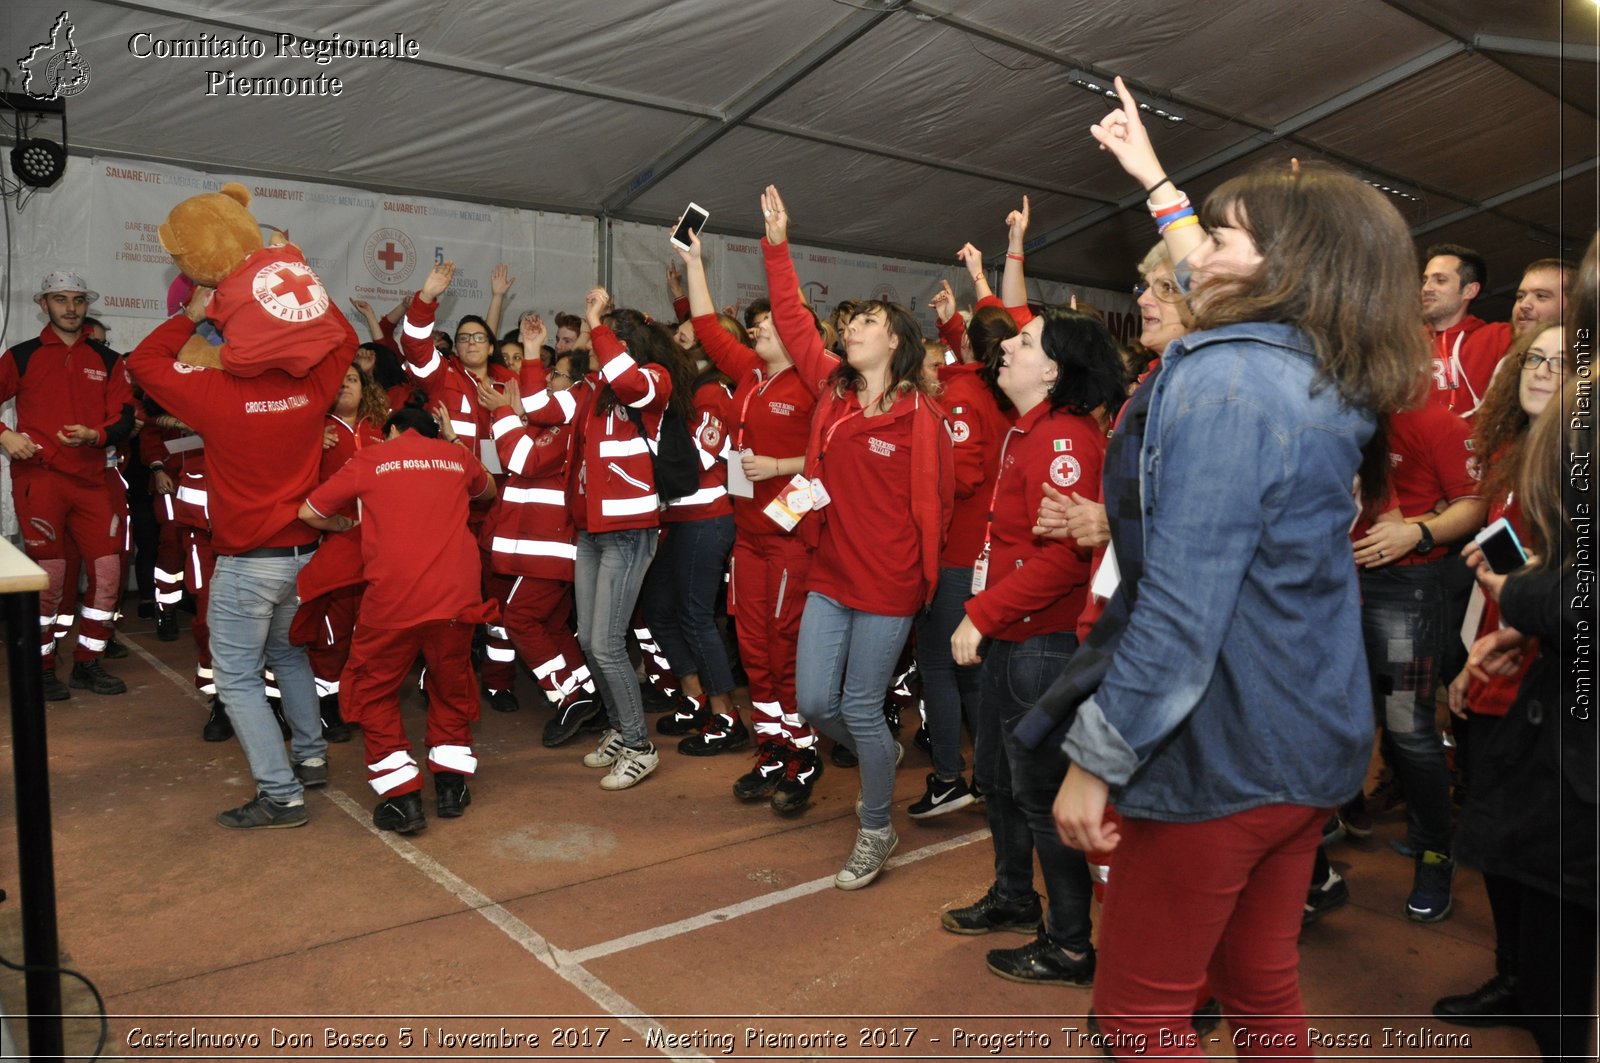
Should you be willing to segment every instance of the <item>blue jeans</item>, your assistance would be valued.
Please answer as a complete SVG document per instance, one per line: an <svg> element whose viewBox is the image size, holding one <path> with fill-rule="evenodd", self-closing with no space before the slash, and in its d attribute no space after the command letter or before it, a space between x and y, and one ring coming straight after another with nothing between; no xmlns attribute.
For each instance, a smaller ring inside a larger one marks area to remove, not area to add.
<svg viewBox="0 0 1600 1063"><path fill-rule="evenodd" d="M888 617L852 609L814 591L807 596L797 644L796 691L798 713L819 732L854 749L858 757L862 792L861 826L867 830L888 827L896 758L895 746L883 712L884 697L915 617Z"/></svg>
<svg viewBox="0 0 1600 1063"><path fill-rule="evenodd" d="M729 515L669 524L644 583L641 599L647 624L678 678L697 674L707 696L729 694L735 686L723 639L716 625L716 602L734 539L734 519Z"/></svg>
<svg viewBox="0 0 1600 1063"><path fill-rule="evenodd" d="M933 600L924 610L917 629L917 656L923 679L923 698L935 772L942 780L960 777L965 767L961 744L961 724L964 716L970 726L974 726L981 694L980 666L956 666L951 649L951 637L965 615L964 605L971 597L972 568L942 568Z"/></svg>
<svg viewBox="0 0 1600 1063"><path fill-rule="evenodd" d="M289 632L298 608L296 577L311 555L268 559L218 556L210 592L208 620L216 686L260 792L279 802L302 800L303 788L292 772L290 756L296 763L326 754L313 675L304 647L290 645ZM280 729L268 704L262 672L270 667L282 696L283 713L291 728L291 753L286 757Z"/></svg>
<svg viewBox="0 0 1600 1063"><path fill-rule="evenodd" d="M582 530L577 532L574 593L580 643L606 707L609 724L629 746L641 749L649 745L637 676L627 653L626 636L643 580L655 552L659 528L593 533Z"/></svg>
<svg viewBox="0 0 1600 1063"><path fill-rule="evenodd" d="M995 856L995 892L1002 901L1022 901L1034 893L1033 857L1037 854L1047 893L1047 931L1052 942L1076 954L1090 948L1092 886L1084 854L1061 842L1052 815L1052 804L1063 778L1014 739L1015 725L1066 667L1078 644L1072 631L1035 636L1021 643L990 641L981 667L983 692L975 738L974 775L984 791Z"/></svg>
<svg viewBox="0 0 1600 1063"><path fill-rule="evenodd" d="M1363 630L1375 713L1383 732L1382 744L1408 803L1408 842L1419 853L1425 850L1449 853L1452 824L1447 757L1435 722L1437 692L1445 649L1446 561L1391 567L1361 572Z"/></svg>

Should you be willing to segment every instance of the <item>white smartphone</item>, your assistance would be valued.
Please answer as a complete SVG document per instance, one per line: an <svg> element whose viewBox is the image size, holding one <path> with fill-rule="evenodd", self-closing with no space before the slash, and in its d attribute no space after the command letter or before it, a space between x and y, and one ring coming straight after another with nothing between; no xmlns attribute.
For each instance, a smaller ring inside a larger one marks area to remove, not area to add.
<svg viewBox="0 0 1600 1063"><path fill-rule="evenodd" d="M1502 517L1479 532L1475 537L1492 571L1503 575L1515 572L1526 564L1527 554L1509 521Z"/></svg>
<svg viewBox="0 0 1600 1063"><path fill-rule="evenodd" d="M687 207L674 230L670 239L673 245L684 250L691 250L690 234L699 233L709 218L709 212L692 201Z"/></svg>

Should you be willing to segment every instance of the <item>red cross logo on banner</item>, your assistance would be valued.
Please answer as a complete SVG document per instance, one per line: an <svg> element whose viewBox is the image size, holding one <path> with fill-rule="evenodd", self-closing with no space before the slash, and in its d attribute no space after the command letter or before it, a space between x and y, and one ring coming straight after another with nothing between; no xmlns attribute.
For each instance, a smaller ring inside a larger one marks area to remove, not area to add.
<svg viewBox="0 0 1600 1063"><path fill-rule="evenodd" d="M405 257L404 252L398 249L392 241L388 241L384 246L382 250L378 252L376 257L381 260L386 270L393 272L399 262L403 261Z"/></svg>
<svg viewBox="0 0 1600 1063"><path fill-rule="evenodd" d="M328 292L317 277L304 262L280 261L266 265L257 272L252 284L252 294L257 302L267 313L280 320L291 323L300 323L320 317L326 312L331 302Z"/></svg>

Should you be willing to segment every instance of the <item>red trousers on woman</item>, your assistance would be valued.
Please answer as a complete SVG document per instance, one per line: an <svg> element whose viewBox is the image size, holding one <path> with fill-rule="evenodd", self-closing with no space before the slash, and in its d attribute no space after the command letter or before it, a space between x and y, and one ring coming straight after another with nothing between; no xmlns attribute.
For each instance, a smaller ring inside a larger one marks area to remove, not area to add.
<svg viewBox="0 0 1600 1063"><path fill-rule="evenodd" d="M812 554L803 541L794 536L748 536L740 533L735 539L730 562L729 609L735 619L740 658L745 671L753 707L753 729L758 741L774 739L799 749L815 745L816 734L798 713L795 691L796 660L800 622L805 603L805 590Z"/></svg>
<svg viewBox="0 0 1600 1063"><path fill-rule="evenodd" d="M1265 805L1211 821L1172 823L1123 817L1113 882L1106 891L1099 930L1099 961L1092 998L1096 1021L1116 1059L1205 1055L1189 1022L1198 993L1206 979L1233 1027L1233 1049L1240 1057L1263 1058L1312 1055L1298 982L1298 945L1306 888L1328 810L1292 805Z"/></svg>

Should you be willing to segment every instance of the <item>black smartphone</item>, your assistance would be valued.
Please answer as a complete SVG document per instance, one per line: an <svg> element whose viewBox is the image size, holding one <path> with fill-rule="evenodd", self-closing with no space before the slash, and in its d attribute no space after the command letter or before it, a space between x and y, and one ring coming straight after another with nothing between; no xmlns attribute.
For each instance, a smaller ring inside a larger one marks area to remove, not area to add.
<svg viewBox="0 0 1600 1063"><path fill-rule="evenodd" d="M691 234L699 233L709 218L709 212L695 203L691 202L680 219L670 238L672 244L684 250L691 249Z"/></svg>
<svg viewBox="0 0 1600 1063"><path fill-rule="evenodd" d="M1510 523L1506 518L1502 517L1485 528L1475 536L1475 541L1483 552L1491 570L1498 574L1505 575L1516 571L1526 564L1527 554Z"/></svg>

